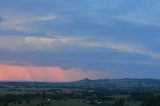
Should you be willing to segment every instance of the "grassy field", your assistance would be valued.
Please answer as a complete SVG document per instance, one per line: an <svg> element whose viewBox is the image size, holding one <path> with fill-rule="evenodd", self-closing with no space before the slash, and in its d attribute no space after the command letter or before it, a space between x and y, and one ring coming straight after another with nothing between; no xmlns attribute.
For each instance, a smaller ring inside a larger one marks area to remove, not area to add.
<svg viewBox="0 0 160 106"><path fill-rule="evenodd" d="M61 101L48 101L48 102L40 100L38 101L37 99L36 101L34 100L32 101L27 102L23 102L17 103L19 102L15 103L10 103L5 106L90 106L90 105L83 103L78 102L77 100L73 100ZM3 106L1 103L0 106Z"/></svg>
<svg viewBox="0 0 160 106"><path fill-rule="evenodd" d="M11 88L0 88L0 106L160 106L160 90L158 91L158 87L155 91L155 88L151 89L150 87L150 91L146 90L146 88L142 88L138 90L138 88L135 92L135 88L126 90L116 89L118 90L113 89L113 90L101 88L78 88L80 89L74 88L26 88L21 87L17 88Z"/></svg>

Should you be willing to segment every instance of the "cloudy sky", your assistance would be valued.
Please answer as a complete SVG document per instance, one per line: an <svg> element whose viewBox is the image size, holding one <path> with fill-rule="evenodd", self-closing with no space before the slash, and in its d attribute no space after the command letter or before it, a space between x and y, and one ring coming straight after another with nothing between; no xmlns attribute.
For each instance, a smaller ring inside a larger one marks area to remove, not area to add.
<svg viewBox="0 0 160 106"><path fill-rule="evenodd" d="M83 0L0 0L0 80L47 81L71 81L86 78L96 79L107 78L160 78L160 4L160 0Z"/></svg>

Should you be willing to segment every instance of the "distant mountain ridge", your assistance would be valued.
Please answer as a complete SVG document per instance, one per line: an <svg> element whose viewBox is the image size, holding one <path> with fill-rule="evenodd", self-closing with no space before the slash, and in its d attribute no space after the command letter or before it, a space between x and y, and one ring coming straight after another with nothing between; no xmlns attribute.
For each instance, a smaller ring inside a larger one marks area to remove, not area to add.
<svg viewBox="0 0 160 106"><path fill-rule="evenodd" d="M101 87L116 88L121 88L136 87L160 87L160 80L158 79L130 79L127 78L123 79L100 79L96 80L86 79L81 80L72 82L69 84L74 85L81 86L96 87Z"/></svg>
<svg viewBox="0 0 160 106"><path fill-rule="evenodd" d="M36 87L34 88L38 87L55 88L64 88L62 87L70 88L72 87L77 88L82 87L87 88L85 87L91 88L89 87L94 88L98 87L105 88L132 88L149 87L159 87L160 89L160 79L127 79L129 78L123 79L103 79L93 80L86 78L87 79L77 80L79 81L67 82L56 83L50 82L32 82L18 81L20 82L16 81L17 82L11 81L12 82L8 81L2 81L0 82L0 86L1 88L8 87L29 87L27 88L33 87L31 88Z"/></svg>

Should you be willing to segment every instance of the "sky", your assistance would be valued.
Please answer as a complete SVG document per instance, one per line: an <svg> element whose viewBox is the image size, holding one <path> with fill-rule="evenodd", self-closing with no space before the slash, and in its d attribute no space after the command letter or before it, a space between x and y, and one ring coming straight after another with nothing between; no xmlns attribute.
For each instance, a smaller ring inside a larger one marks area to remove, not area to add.
<svg viewBox="0 0 160 106"><path fill-rule="evenodd" d="M65 82L78 80L86 78L95 79L102 79L109 78L113 79L128 78L151 78L160 79L160 7L160 0L83 0L0 0L0 80L19 81L42 81Z"/></svg>

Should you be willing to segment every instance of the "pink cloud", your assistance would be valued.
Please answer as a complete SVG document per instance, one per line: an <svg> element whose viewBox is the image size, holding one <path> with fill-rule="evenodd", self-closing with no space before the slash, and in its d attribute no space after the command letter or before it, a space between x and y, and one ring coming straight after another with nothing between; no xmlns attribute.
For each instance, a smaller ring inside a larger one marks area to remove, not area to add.
<svg viewBox="0 0 160 106"><path fill-rule="evenodd" d="M94 79L101 78L106 78L108 75L109 74L101 72L95 71L84 71L77 69L73 69L63 70L62 68L58 67L45 67L27 66L18 66L4 65L0 65L0 80L13 80L20 81L18 80L27 81L60 81L68 81L79 80L85 78L90 78Z"/></svg>

